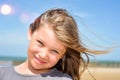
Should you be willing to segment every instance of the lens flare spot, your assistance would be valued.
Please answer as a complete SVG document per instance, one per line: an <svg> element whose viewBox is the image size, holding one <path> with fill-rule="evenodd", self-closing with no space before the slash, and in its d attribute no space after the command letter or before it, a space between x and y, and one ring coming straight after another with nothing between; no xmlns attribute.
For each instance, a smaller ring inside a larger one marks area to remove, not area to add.
<svg viewBox="0 0 120 80"><path fill-rule="evenodd" d="M0 13L4 15L8 15L12 13L12 9L10 5L6 4L5 4L1 6L0 9Z"/></svg>

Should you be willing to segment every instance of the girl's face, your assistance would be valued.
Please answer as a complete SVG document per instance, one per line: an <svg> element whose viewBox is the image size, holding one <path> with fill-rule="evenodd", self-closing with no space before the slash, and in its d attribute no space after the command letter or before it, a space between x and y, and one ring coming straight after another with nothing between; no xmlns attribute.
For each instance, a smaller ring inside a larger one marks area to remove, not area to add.
<svg viewBox="0 0 120 80"><path fill-rule="evenodd" d="M30 42L28 49L28 61L29 67L30 65L33 69L38 70L44 70L42 71L46 72L51 68L56 65L56 64L64 55L66 50L64 46L55 36L54 32L49 27L47 24L43 25L40 29L36 30L32 35L29 30L29 35L28 35Z"/></svg>

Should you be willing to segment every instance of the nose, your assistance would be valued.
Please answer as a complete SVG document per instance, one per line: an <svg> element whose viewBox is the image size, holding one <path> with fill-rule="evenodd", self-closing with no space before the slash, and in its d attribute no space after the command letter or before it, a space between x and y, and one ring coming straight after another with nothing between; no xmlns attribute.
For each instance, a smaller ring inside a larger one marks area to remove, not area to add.
<svg viewBox="0 0 120 80"><path fill-rule="evenodd" d="M47 59L48 57L48 53L47 49L43 49L39 51L39 56L44 59Z"/></svg>

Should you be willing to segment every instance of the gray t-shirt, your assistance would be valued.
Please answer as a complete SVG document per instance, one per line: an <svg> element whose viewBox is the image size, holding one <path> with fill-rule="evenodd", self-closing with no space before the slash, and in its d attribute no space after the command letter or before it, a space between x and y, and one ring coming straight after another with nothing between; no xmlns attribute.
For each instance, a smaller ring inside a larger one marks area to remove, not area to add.
<svg viewBox="0 0 120 80"><path fill-rule="evenodd" d="M48 72L49 73L42 74L30 75L26 75L20 74L15 71L13 67L0 67L0 80L72 80L72 78L67 74L63 73L59 71L55 68Z"/></svg>

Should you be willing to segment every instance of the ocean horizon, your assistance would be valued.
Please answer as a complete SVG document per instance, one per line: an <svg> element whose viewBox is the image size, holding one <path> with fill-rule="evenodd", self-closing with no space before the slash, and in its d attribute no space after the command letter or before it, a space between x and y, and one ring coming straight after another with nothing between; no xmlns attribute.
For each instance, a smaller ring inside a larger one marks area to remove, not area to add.
<svg viewBox="0 0 120 80"><path fill-rule="evenodd" d="M22 61L26 60L27 57L23 57L19 56L21 57L15 56L0 56L0 61ZM90 59L90 62L97 62L95 61L100 62L120 62L120 61L110 60L99 60L95 59L94 61L94 59Z"/></svg>
<svg viewBox="0 0 120 80"><path fill-rule="evenodd" d="M14 56L0 56L0 60L5 61L16 61L14 60L18 61L22 61L26 59L26 57L22 57Z"/></svg>
<svg viewBox="0 0 120 80"><path fill-rule="evenodd" d="M25 61L27 57L20 57L16 56L18 57L14 56L0 56L0 66L4 66L8 65L6 66L12 65L16 65L21 63ZM108 60L110 61L106 60L96 60L98 61L94 60L90 60L90 66L99 67L120 67L120 61L112 61Z"/></svg>

